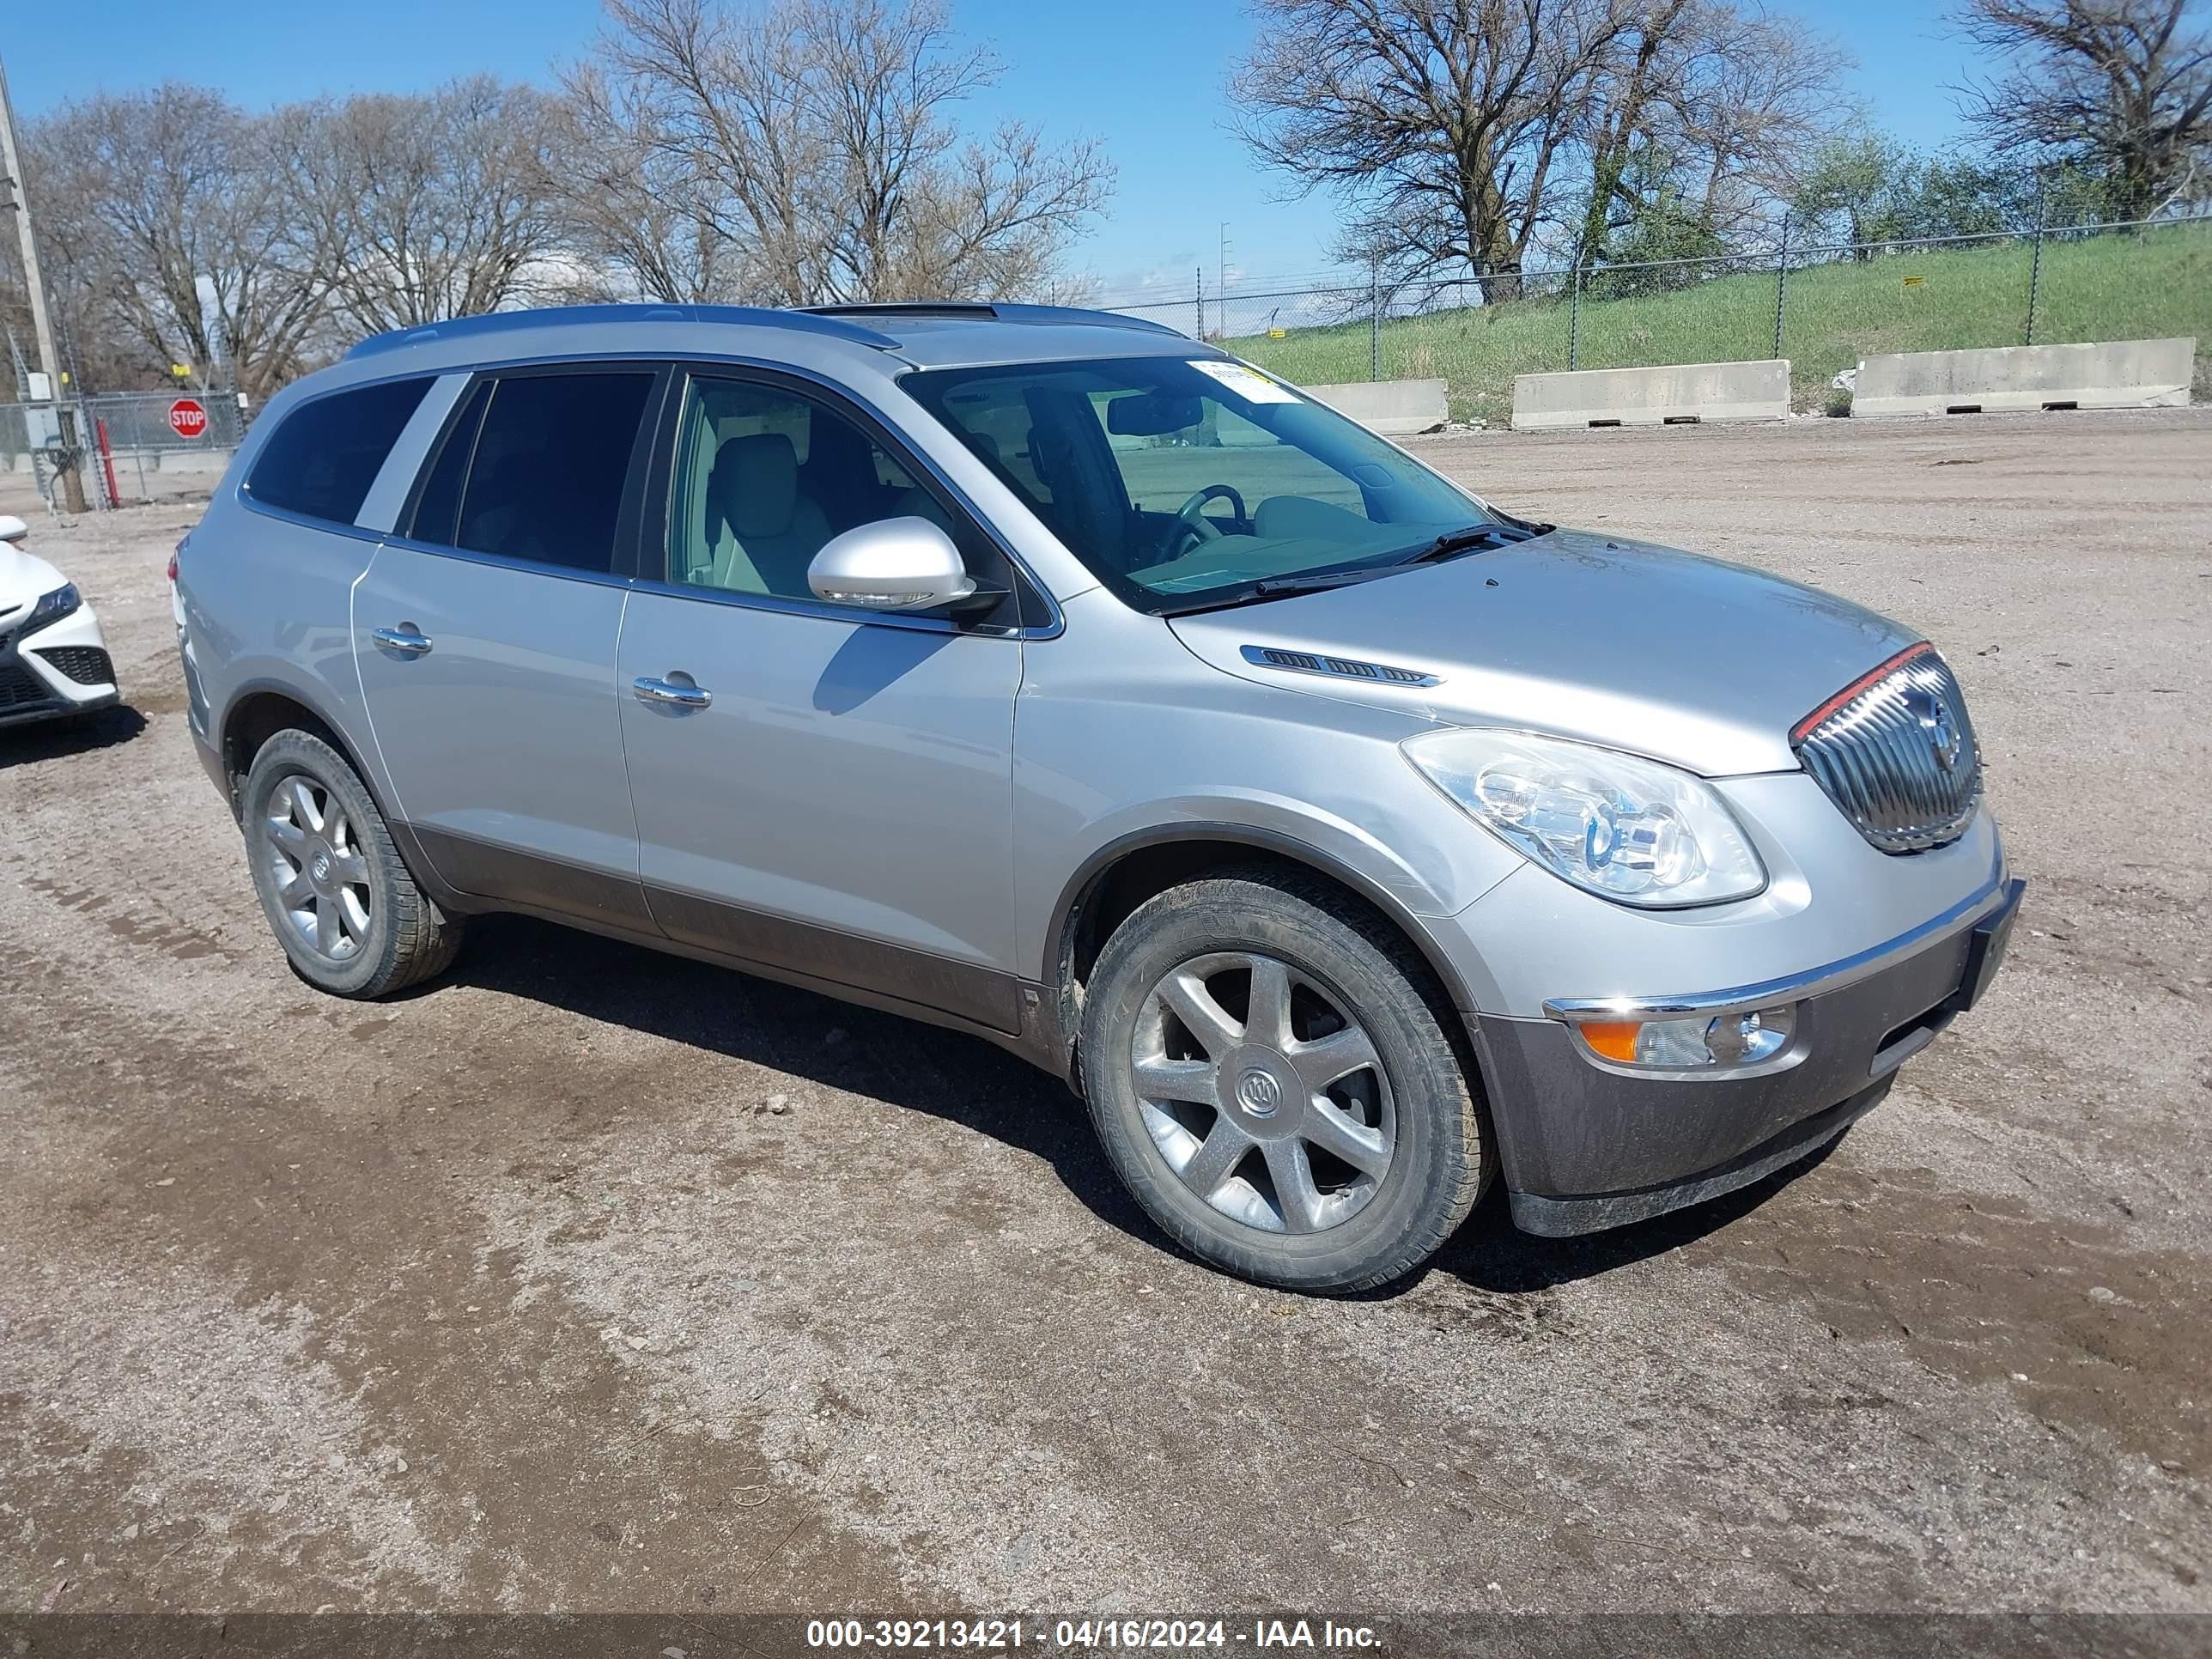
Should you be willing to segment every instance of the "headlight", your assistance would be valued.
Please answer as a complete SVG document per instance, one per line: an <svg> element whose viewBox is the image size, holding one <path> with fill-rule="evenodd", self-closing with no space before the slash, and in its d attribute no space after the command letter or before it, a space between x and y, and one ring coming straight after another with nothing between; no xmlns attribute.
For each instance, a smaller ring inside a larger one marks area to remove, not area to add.
<svg viewBox="0 0 2212 1659"><path fill-rule="evenodd" d="M1716 791L1689 774L1653 761L1582 744L1492 728L1456 728L1409 739L1402 747L1407 757L1437 788L1486 827L1555 874L1598 896L1632 906L1674 908L1747 897L1765 886L1766 872L1744 832Z"/></svg>
<svg viewBox="0 0 2212 1659"><path fill-rule="evenodd" d="M59 620L76 611L82 603L79 592L73 584L65 584L61 587L46 593L37 601L21 629L25 635Z"/></svg>

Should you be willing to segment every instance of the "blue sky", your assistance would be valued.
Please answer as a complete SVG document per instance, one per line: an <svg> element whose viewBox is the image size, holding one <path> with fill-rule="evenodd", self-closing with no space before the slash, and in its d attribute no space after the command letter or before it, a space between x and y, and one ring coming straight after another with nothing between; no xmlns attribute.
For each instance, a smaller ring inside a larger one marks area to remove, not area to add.
<svg viewBox="0 0 2212 1659"><path fill-rule="evenodd" d="M1156 283L1187 292L1195 264L1214 286L1218 226L1227 221L1231 279L1304 275L1324 268L1334 224L1325 199L1286 200L1280 182L1255 169L1225 126L1220 89L1229 65L1251 40L1254 22L1232 0L1113 0L1104 6L1054 0L951 0L961 32L991 43L1009 65L1001 84L975 103L979 118L1012 114L1040 122L1053 137L1097 136L1120 167L1109 220L1073 257L1115 295ZM319 93L415 88L477 70L542 81L552 63L582 52L600 25L599 0L385 0L352 6L327 0L223 0L196 5L176 0L101 0L93 11L18 0L0 21L0 47L19 115L33 116L70 95L179 79L216 85L251 107ZM1799 0L1791 9L1842 41L1860 62L1851 90L1878 123L1917 145L1940 145L1958 131L1948 86L1962 78L1967 54L1940 33L1937 8L1908 0Z"/></svg>

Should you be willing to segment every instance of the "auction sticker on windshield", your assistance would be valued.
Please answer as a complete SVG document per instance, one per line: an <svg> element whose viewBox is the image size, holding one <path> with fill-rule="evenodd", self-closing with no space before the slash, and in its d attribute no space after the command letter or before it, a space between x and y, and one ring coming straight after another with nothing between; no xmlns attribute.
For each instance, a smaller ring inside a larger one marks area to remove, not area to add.
<svg viewBox="0 0 2212 1659"><path fill-rule="evenodd" d="M1293 404L1300 401L1296 394L1285 386L1238 362L1212 360L1191 360L1189 366L1212 379L1250 404Z"/></svg>

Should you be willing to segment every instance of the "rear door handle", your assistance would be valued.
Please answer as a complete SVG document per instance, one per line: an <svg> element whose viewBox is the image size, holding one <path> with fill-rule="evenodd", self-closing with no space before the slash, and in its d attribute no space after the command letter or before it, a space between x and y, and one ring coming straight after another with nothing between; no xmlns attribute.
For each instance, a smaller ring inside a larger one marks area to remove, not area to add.
<svg viewBox="0 0 2212 1659"><path fill-rule="evenodd" d="M433 641L411 623L402 623L398 628L382 628L373 630L372 638L380 647L391 653L407 658L419 658L432 650Z"/></svg>
<svg viewBox="0 0 2212 1659"><path fill-rule="evenodd" d="M707 708L713 702L711 691L695 684L677 683L664 678L641 677L633 680L633 696L642 703L686 709Z"/></svg>

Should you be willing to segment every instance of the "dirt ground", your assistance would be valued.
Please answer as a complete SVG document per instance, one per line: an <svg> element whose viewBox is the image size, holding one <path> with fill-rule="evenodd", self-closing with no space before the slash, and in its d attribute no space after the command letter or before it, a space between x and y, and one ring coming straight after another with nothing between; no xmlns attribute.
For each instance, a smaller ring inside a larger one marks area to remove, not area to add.
<svg viewBox="0 0 2212 1659"><path fill-rule="evenodd" d="M1516 509L1761 563L1902 616L1941 641L1967 687L2028 908L2000 985L1824 1160L1713 1206L1616 1233L1559 1243L1516 1235L1494 1196L1429 1272L1385 1297L1336 1304L1261 1292L1173 1255L1118 1190L1072 1096L983 1043L530 921L485 923L445 979L381 1006L324 999L289 975L252 900L236 831L191 755L161 572L190 508L145 508L37 535L104 617L131 704L88 735L0 734L0 1609L2212 1609L2212 1066L2207 869L2212 866L2212 421L2203 412L1434 440L1420 452Z"/></svg>

